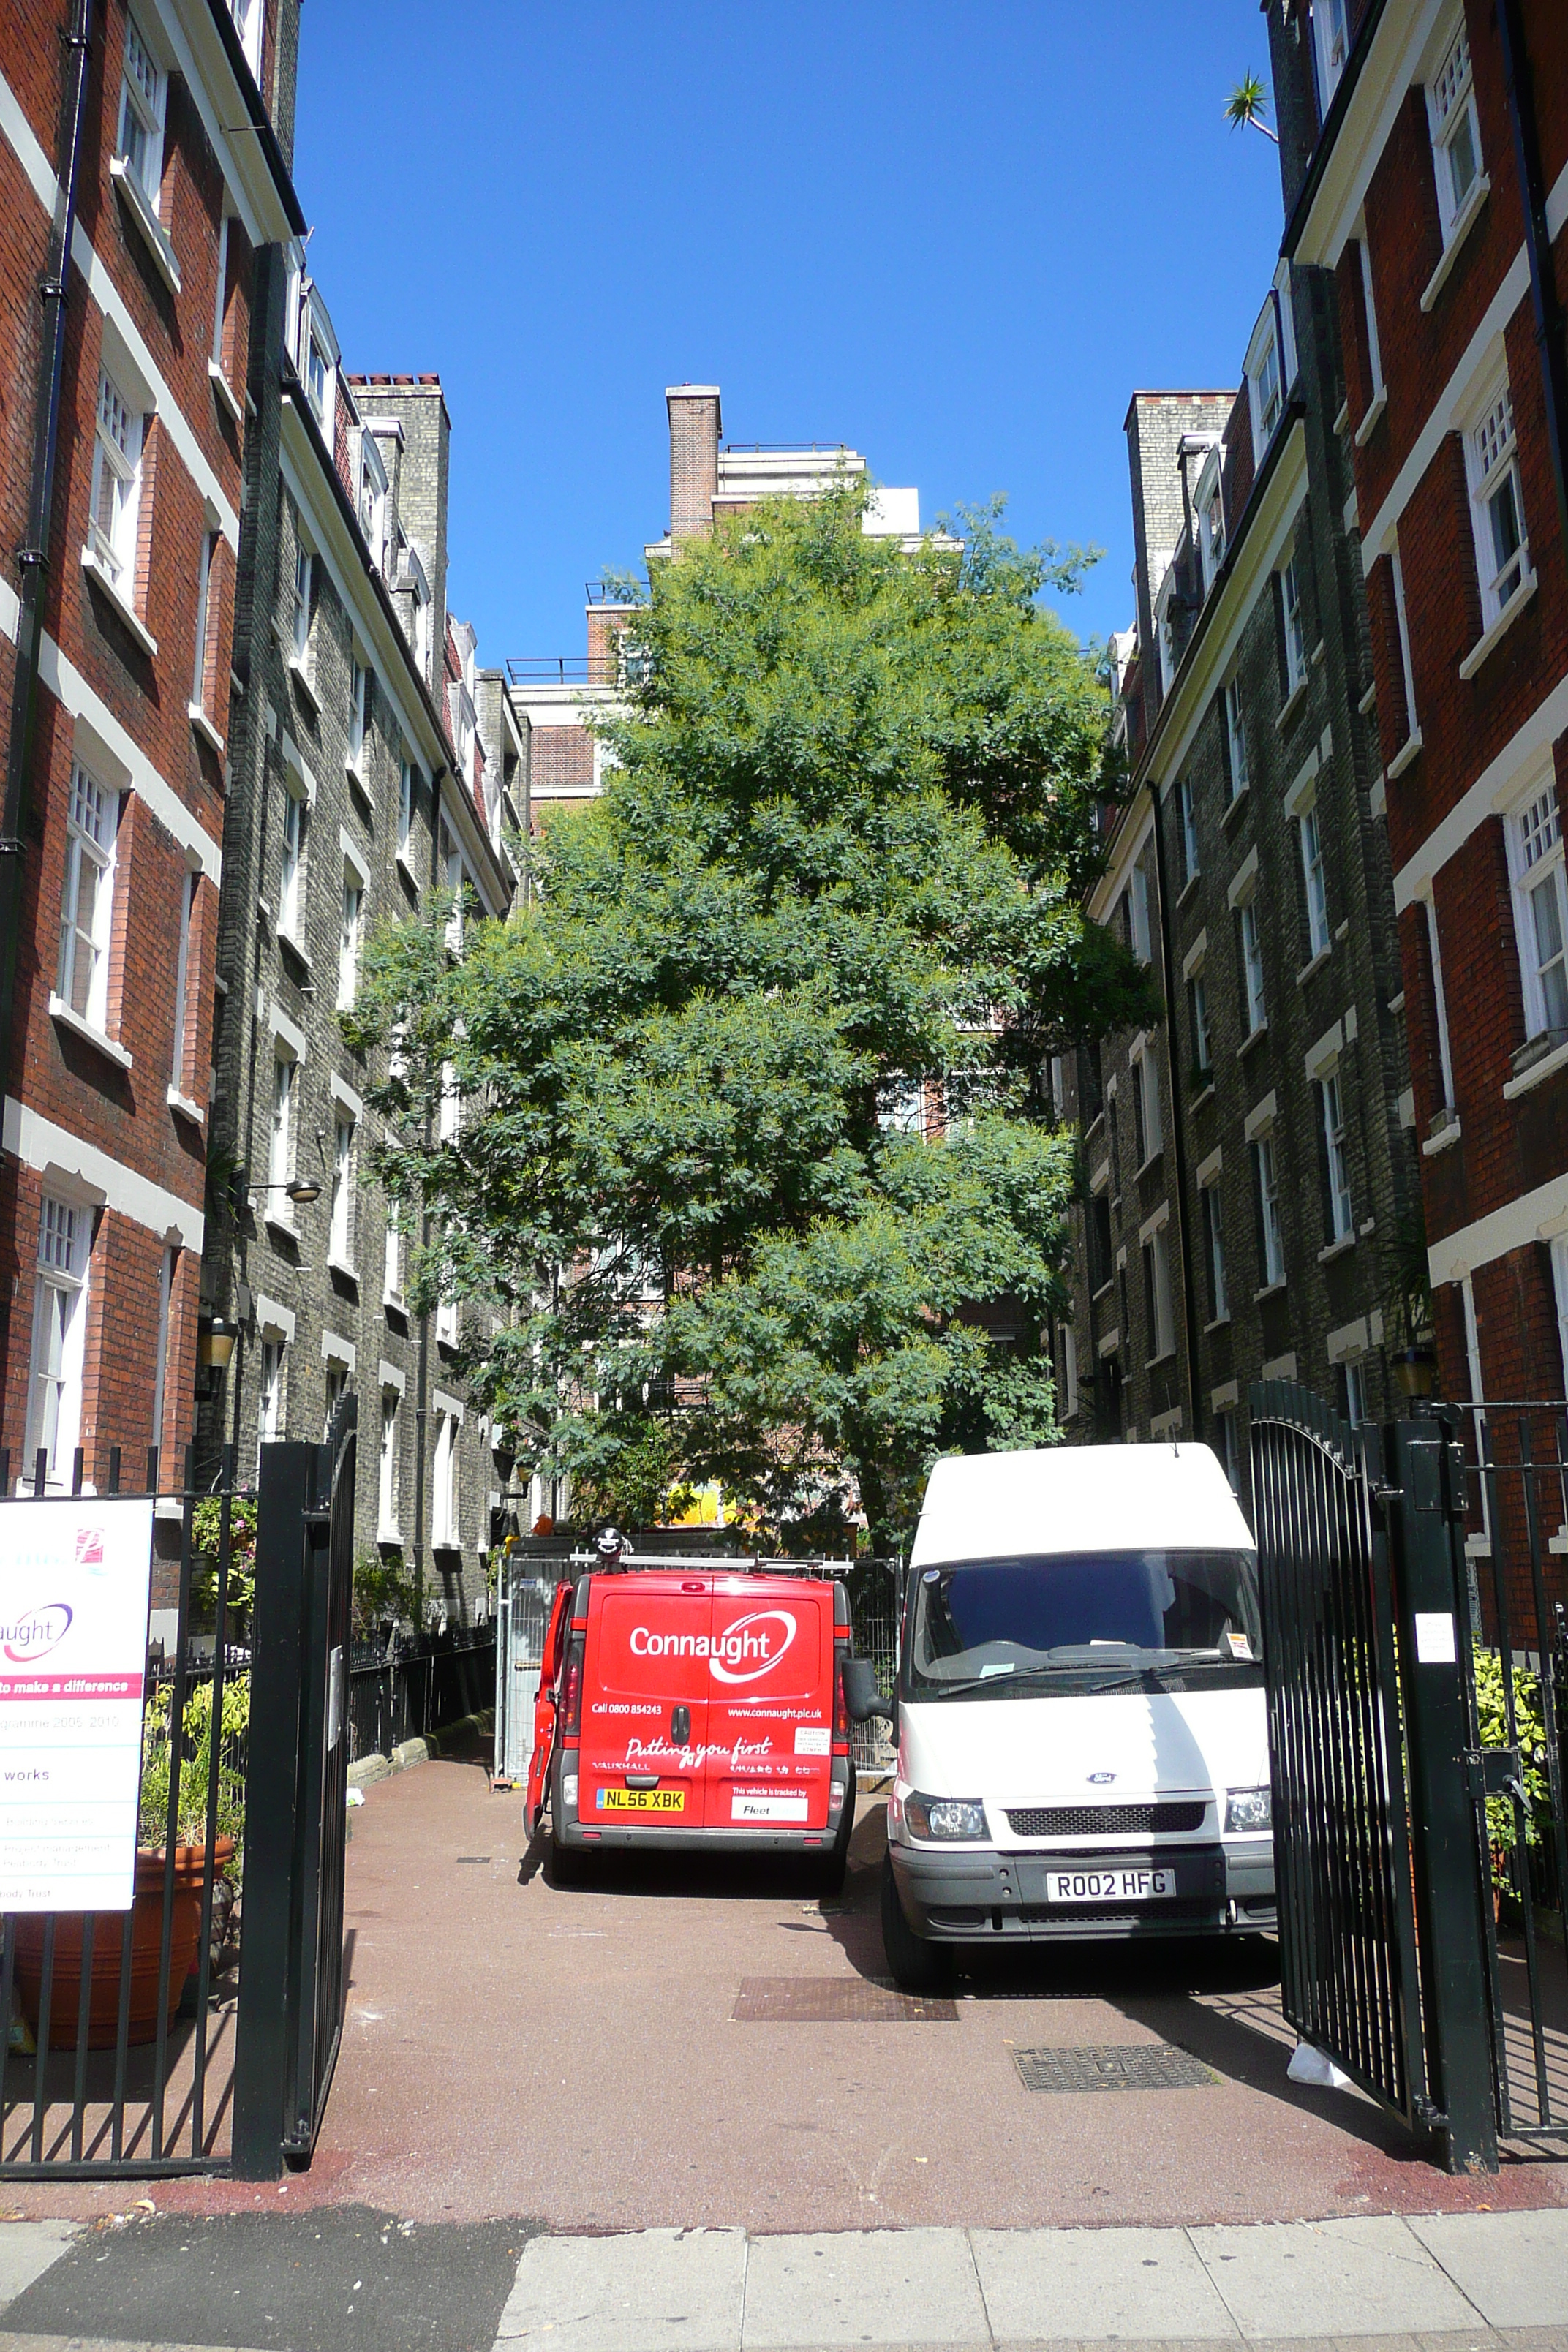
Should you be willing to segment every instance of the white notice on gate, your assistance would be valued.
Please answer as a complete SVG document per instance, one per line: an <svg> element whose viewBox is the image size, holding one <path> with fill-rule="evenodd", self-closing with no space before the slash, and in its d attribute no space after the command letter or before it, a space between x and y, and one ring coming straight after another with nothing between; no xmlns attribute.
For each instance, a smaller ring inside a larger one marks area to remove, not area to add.
<svg viewBox="0 0 1568 2352"><path fill-rule="evenodd" d="M9 1501L0 1511L0 1912L128 1910L133 1899L153 1505L151 1498Z"/></svg>

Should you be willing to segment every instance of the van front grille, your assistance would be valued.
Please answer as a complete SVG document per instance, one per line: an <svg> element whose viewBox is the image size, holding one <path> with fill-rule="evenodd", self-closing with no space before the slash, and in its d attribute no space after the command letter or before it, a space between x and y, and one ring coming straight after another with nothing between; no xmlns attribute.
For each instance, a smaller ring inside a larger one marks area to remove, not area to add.
<svg viewBox="0 0 1568 2352"><path fill-rule="evenodd" d="M1027 1839L1192 1832L1202 1827L1208 1808L1203 1800L1126 1804L1097 1803L1085 1806L1021 1808L1005 1811L1005 1818L1013 1834Z"/></svg>

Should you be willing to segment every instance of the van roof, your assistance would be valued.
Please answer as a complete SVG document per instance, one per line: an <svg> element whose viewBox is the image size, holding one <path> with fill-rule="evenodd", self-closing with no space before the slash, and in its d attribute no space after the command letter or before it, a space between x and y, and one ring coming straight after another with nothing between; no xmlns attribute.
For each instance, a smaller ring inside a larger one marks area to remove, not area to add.
<svg viewBox="0 0 1568 2352"><path fill-rule="evenodd" d="M1166 1444L1056 1447L943 1458L931 1470L911 1556L911 1566L1029 1552L1167 1549L1254 1549L1253 1538L1215 1454L1205 1444Z"/></svg>

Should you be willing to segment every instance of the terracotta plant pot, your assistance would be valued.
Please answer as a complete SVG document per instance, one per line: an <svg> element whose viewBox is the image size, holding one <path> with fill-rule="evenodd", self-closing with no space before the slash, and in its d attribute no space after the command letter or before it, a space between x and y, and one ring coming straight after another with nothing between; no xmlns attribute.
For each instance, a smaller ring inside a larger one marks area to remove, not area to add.
<svg viewBox="0 0 1568 2352"><path fill-rule="evenodd" d="M128 2042L144 2045L156 2038L164 1868L163 1853L142 1849L137 1854L134 1902L131 1913L100 1912L94 1916L89 2032L89 2049L111 2049L117 2042L123 1927L128 1916L132 1938ZM201 1897L207 1849L204 1846L176 1847L168 1987L168 2016L172 2019L196 1959L200 1935ZM80 1991L84 1914L56 1914L49 2033L50 2050L76 2049ZM22 1915L16 1921L16 1979L23 2013L36 2035L40 2016L45 1926L43 1915ZM233 1839L220 1837L214 1849L214 1877L221 1874L234 1855Z"/></svg>

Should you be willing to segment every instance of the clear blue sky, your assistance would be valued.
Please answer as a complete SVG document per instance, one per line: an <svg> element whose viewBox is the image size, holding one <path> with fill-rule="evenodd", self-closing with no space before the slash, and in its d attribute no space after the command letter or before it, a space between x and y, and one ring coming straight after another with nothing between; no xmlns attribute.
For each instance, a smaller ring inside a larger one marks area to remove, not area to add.
<svg viewBox="0 0 1568 2352"><path fill-rule="evenodd" d="M710 5L710 0L309 0L303 11L295 172L320 279L350 369L438 372L453 418L449 602L479 628L480 659L583 650L583 582L632 562L668 520L665 384L719 382L727 438L847 441L883 481L920 485L923 515L1004 489L1016 536L1099 542L1108 551L1068 617L1098 635L1129 618L1131 549L1123 416L1133 388L1232 384L1278 253L1282 214L1273 144L1223 121L1223 98L1246 68L1269 78L1258 0L1068 0Z"/></svg>

